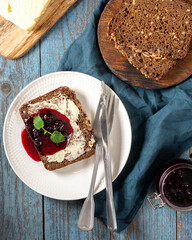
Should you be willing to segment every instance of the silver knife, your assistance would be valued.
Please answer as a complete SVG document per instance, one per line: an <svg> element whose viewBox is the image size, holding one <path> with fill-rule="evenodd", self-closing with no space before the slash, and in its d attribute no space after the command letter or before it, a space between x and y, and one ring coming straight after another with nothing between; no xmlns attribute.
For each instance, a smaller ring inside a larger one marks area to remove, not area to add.
<svg viewBox="0 0 192 240"><path fill-rule="evenodd" d="M91 183L89 191L88 196L85 200L80 213L78 222L78 226L81 230L88 231L92 229L93 228L94 220L94 215L95 205L93 195L94 195L94 191L95 183L98 167L99 161L101 156L102 148L102 139L101 126L100 117L102 113L103 107L103 90L101 87L101 91L100 98L96 112L95 118L93 126L94 133L97 139L97 141L95 153L94 165Z"/></svg>
<svg viewBox="0 0 192 240"><path fill-rule="evenodd" d="M101 114L101 119L100 117L101 123L101 128L103 143L103 156L105 169L106 189L106 198L107 218L107 226L110 231L116 231L117 229L116 213L115 210L113 195L112 181L111 166L111 158L109 144L108 139L109 133L107 117L107 113L106 100L107 96L106 91L106 87L104 82L102 82L103 94L103 102L102 100L103 107L102 105L103 110Z"/></svg>

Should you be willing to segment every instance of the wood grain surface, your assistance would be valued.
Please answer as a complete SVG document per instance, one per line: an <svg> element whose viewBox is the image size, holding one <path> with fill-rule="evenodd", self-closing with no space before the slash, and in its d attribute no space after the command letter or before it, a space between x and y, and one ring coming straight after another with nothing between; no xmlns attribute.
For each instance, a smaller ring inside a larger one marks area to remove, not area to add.
<svg viewBox="0 0 192 240"><path fill-rule="evenodd" d="M52 0L43 14L39 19L37 23L34 28L30 31L26 31L0 16L0 54L5 57L10 59L14 59L18 58L22 56L41 38L63 15L77 0Z"/></svg>
<svg viewBox="0 0 192 240"><path fill-rule="evenodd" d="M102 14L99 22L98 31L98 39L99 45L103 58L107 65L114 74L121 79L126 82L133 85L148 89L152 89L165 88L175 85L187 79L192 73L192 46L186 57L182 60L178 60L175 66L169 70L167 74L163 76L163 78L159 80L155 80L147 78L143 75L135 68L128 62L127 58L120 53L114 46L114 41L111 40L108 35L108 27L110 22L112 18L118 11L121 5L122 0L110 0L106 6Z"/></svg>
<svg viewBox="0 0 192 240"><path fill-rule="evenodd" d="M109 232L106 227L99 219L95 219L95 224L93 230L89 232L80 231L77 226L78 218L81 207L81 202L77 201L59 201L42 196L30 189L20 181L13 171L6 158L3 146L2 134L0 136L0 231L0 240L58 240L141 240L192 240L192 212L186 213L179 213L167 207L155 211L146 200L133 221L128 228L118 234ZM81 0L69 9L69 10L41 40L22 58L15 60L10 60L0 57L0 105L1 109L0 120L0 130L2 131L4 119L9 106L17 94L29 83L40 76L57 70L61 57L66 49L84 30L90 20L93 11L99 3L99 0ZM191 151L189 149L184 156L188 158Z"/></svg>

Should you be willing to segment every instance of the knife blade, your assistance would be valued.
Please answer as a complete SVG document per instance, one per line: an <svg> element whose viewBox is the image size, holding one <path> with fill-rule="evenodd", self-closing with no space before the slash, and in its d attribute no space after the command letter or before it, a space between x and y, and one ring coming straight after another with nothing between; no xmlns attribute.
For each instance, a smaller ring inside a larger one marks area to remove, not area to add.
<svg viewBox="0 0 192 240"><path fill-rule="evenodd" d="M106 198L107 218L107 226L110 231L116 231L117 229L116 213L115 210L113 195L112 181L111 166L111 158L109 144L108 138L109 134L108 123L107 119L107 115L106 98L107 100L106 87L103 81L102 84L103 94L102 109L102 110L100 118L101 124L102 139L103 147L103 157L105 169L106 189Z"/></svg>

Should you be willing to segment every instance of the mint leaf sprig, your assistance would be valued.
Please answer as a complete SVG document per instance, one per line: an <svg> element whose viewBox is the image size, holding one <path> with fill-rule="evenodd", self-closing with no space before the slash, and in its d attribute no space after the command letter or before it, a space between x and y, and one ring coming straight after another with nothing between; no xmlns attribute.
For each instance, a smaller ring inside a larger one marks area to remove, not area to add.
<svg viewBox="0 0 192 240"><path fill-rule="evenodd" d="M52 133L48 131L44 128L44 122L42 118L39 115L35 116L33 118L33 124L35 128L36 129L38 130L43 129L45 135L47 133L51 135L50 137L51 141L53 141L55 143L60 143L65 141L65 138L63 134L58 131L55 131Z"/></svg>

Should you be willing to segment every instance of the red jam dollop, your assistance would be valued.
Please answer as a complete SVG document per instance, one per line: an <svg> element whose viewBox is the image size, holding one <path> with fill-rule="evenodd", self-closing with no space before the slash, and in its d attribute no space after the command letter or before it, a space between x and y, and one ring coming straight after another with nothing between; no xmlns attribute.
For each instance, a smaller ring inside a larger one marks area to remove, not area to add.
<svg viewBox="0 0 192 240"><path fill-rule="evenodd" d="M26 119L25 120L26 132L25 129L24 129L21 135L24 148L31 158L37 161L41 161L40 160L38 153L39 152L40 154L45 155L52 155L56 152L65 149L69 143L73 133L73 129L68 118L64 115L55 110L45 108L43 109L38 110L38 112L30 116ZM33 117L38 115L43 119L44 123L44 128L51 133L55 132L53 131L58 131L64 135L65 139L65 141L60 143L54 143L50 138L50 134L48 133L44 134L44 133L43 129L38 130L34 128L33 121ZM38 151L37 153L36 148Z"/></svg>
<svg viewBox="0 0 192 240"><path fill-rule="evenodd" d="M26 128L24 128L21 134L22 143L24 147L24 148L28 154L33 160L37 161L41 161L41 160L37 151L32 141L27 132Z"/></svg>

